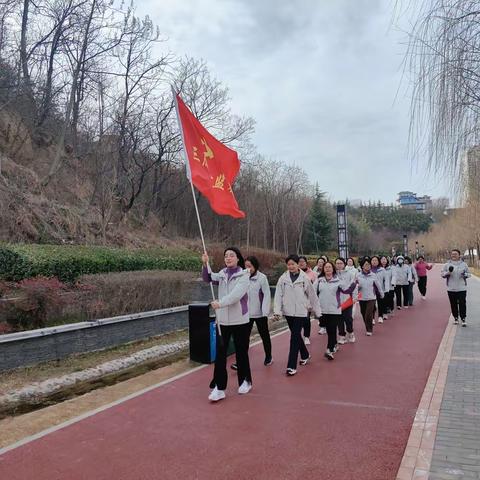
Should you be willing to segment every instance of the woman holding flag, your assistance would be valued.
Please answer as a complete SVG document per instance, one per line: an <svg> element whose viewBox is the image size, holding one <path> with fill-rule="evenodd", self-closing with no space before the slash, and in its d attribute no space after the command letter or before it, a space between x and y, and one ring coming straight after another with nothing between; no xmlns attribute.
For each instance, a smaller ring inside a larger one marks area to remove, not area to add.
<svg viewBox="0 0 480 480"><path fill-rule="evenodd" d="M221 335L217 335L217 349L215 361L214 376L212 383L213 389L208 397L210 401L214 402L224 399L228 380L227 367L227 348L231 337L233 337L236 353L239 394L246 394L252 389L252 380L248 355L250 331L250 321L248 309L248 298L250 271L245 268L245 262L239 249L235 247L229 247L224 252L225 268L216 274L212 272L209 265L209 258L207 254L202 255L203 268L202 275L204 281L218 285L218 300L214 300L211 304L215 311Z"/></svg>

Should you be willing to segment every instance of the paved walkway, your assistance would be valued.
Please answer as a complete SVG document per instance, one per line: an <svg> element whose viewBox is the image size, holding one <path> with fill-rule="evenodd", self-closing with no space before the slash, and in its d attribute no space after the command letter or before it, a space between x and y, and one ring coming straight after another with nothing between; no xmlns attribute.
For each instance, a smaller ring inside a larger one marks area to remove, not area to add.
<svg viewBox="0 0 480 480"><path fill-rule="evenodd" d="M429 298L424 302L418 300L412 309L399 312L383 326L376 327L374 337L365 337L361 319L356 319L357 344L344 346L334 361L329 363L322 357L326 339L317 335L311 341L312 364L301 368L297 376L288 379L284 374L288 345L288 334L279 335L273 340L275 364L268 368L262 367L263 353L259 344L250 350L255 387L249 395L241 397L235 393L235 380L231 377L227 400L211 406L206 400L212 367L203 368L90 413L0 451L0 478L45 480L116 479L120 480L175 479L281 479L392 480L396 478L426 478L427 471L411 470L411 477L406 477L405 459L419 466L417 457L405 457L405 453L420 454L422 445L431 451L431 479L463 478L440 470L446 459L441 441L446 428L456 428L456 436L469 430L452 423L455 415L460 423L464 412L478 415L475 405L462 402L462 410L455 413L442 404L438 428L426 412L440 409L445 380L448 384L444 401L459 406L458 387L450 389L450 374L445 373L455 332L451 325L446 331L448 316L448 301L436 267L431 274ZM470 295L471 327L458 332L452 362L480 366L480 361L460 360L467 355L457 340L479 338L472 319L474 295ZM462 383L463 399L467 399L472 385ZM472 380L475 375L462 366L465 375ZM438 440L433 449L434 437L438 430Z"/></svg>
<svg viewBox="0 0 480 480"><path fill-rule="evenodd" d="M469 285L468 302L467 306L468 328L455 327L456 332L439 418L430 471L429 480L480 479L480 280L472 279Z"/></svg>

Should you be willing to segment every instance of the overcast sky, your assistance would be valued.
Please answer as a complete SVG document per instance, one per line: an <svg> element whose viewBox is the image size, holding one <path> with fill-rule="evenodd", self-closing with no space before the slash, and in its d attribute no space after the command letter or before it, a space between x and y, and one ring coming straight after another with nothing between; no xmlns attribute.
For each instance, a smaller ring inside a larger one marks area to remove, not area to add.
<svg viewBox="0 0 480 480"><path fill-rule="evenodd" d="M257 123L253 139L260 153L268 157L298 164L306 170L312 182L316 182L334 200L350 199L379 200L388 203L395 201L397 191L408 190L437 197L449 194L442 181L427 174L423 158L411 162L407 155L407 143L409 119L409 99L406 81L402 82L402 65L406 38L400 29L407 29L407 22L402 20L399 28L392 24L394 0L181 0L142 0L137 2L137 14L150 16L168 39L167 47L178 55L189 55L206 60L213 75L229 87L233 112L253 117Z"/></svg>

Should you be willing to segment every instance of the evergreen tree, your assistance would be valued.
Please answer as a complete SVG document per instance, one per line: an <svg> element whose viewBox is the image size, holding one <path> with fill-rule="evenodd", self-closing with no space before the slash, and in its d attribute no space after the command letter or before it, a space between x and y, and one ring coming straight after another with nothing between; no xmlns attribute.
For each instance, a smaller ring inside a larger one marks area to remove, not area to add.
<svg viewBox="0 0 480 480"><path fill-rule="evenodd" d="M308 220L305 227L303 244L305 252L312 253L320 253L332 248L333 240L333 233L335 230L335 219L333 210L331 206L325 198L325 193L320 191L317 183L315 188L315 192Z"/></svg>

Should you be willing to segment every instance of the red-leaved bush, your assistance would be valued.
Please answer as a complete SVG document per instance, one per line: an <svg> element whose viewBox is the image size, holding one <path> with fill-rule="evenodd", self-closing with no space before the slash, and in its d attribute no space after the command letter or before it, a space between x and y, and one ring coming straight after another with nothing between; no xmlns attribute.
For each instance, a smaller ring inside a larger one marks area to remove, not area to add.
<svg viewBox="0 0 480 480"><path fill-rule="evenodd" d="M60 282L57 278L37 277L34 278L24 279L7 290L5 294L9 297L9 302L2 302L2 315L13 330L20 330L40 328L44 327L48 315L60 310L67 300L65 295L68 289L64 283Z"/></svg>

